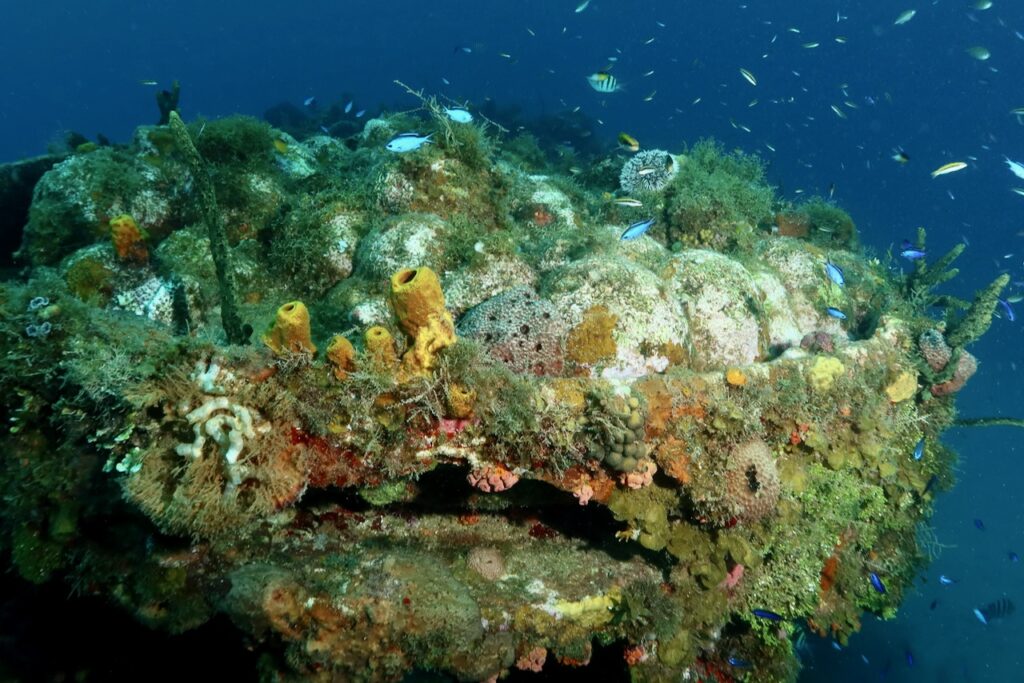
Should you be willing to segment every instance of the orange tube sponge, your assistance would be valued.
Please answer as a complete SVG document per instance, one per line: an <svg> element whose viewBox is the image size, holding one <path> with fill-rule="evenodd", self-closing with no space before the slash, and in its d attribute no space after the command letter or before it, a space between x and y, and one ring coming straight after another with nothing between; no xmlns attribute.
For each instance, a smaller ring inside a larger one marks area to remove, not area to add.
<svg viewBox="0 0 1024 683"><path fill-rule="evenodd" d="M446 310L444 297L438 277L430 268L421 267L413 269L404 269L394 274L391 279L391 304L400 325L413 342L402 358L402 372L407 376L427 374L432 368L437 352L457 341L451 314Z"/></svg>
<svg viewBox="0 0 1024 683"><path fill-rule="evenodd" d="M294 301L282 305L277 311L275 321L263 336L262 340L277 356L286 352L315 354L317 349L311 338L310 318L308 310L302 302Z"/></svg>
<svg viewBox="0 0 1024 683"><path fill-rule="evenodd" d="M385 327L379 326L373 326L366 330L364 337L366 352L373 362L379 366L389 368L398 367L398 358L393 337Z"/></svg>
<svg viewBox="0 0 1024 683"><path fill-rule="evenodd" d="M336 379L343 380L347 377L348 372L355 370L355 350L352 344L348 339L341 335L335 335L331 339L327 348L326 355L329 362L332 367L333 373Z"/></svg>
<svg viewBox="0 0 1024 683"><path fill-rule="evenodd" d="M111 241L119 261L140 264L148 262L148 250L145 244L146 234L137 224L135 220L129 214L122 214L110 220Z"/></svg>

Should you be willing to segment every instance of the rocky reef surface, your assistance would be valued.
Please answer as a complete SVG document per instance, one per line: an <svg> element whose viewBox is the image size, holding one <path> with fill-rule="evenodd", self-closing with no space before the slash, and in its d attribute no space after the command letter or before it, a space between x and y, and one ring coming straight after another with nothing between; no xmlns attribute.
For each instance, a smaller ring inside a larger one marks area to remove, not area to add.
<svg viewBox="0 0 1024 683"><path fill-rule="evenodd" d="M261 652L266 679L397 681L417 669L477 682L552 666L586 667L597 648L619 653L622 680L792 681L799 669L793 642L806 631L846 644L865 611L891 617L929 553L927 526L936 494L951 485L955 456L939 439L954 417L954 397L979 364L964 348L988 328L1003 278L966 303L937 293L958 251L904 275L860 249L851 217L823 200L794 206L776 198L758 159L701 142L686 150L611 157L576 177L546 166L528 134L510 138L488 124L453 122L427 99L422 112L374 119L354 138L312 137L302 141L245 116L139 128L130 145L82 149L48 170L37 183L20 251L25 278L0 284L3 433L0 437L0 544L21 576L35 583L60 579L120 604L147 625L178 634L226 614ZM403 154L385 149L392 136L415 127L433 133L432 143ZM620 239L627 225L657 219L639 240Z"/></svg>

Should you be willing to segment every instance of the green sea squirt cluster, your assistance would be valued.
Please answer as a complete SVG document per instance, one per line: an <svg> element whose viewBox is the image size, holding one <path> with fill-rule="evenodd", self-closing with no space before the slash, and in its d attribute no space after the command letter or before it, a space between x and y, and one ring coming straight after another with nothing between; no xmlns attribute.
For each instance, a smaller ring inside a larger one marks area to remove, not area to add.
<svg viewBox="0 0 1024 683"><path fill-rule="evenodd" d="M528 136L510 137L486 123L455 123L429 98L419 119L406 114L373 119L351 140L319 136L301 141L246 117L138 128L131 143L71 155L39 179L20 254L27 277L0 284L3 434L0 438L0 544L19 574L34 583L60 579L122 605L146 625L179 634L224 613L262 651L261 674L268 679L399 681L413 671L437 671L463 681L493 681L513 670L587 666L598 647L621 656L621 677L637 680L795 681L799 666L792 641L805 631L846 644L866 611L891 618L929 554L928 525L936 493L951 486L955 457L939 439L955 417L954 397L979 364L964 348L987 329L1003 279L969 303L936 293L957 253L900 278L860 249L850 216L824 201L792 206L776 197L758 159L705 142L658 156L666 170L655 184L632 176L645 168L619 155L592 164L609 172L573 176L550 166ZM432 133L429 143L403 154L387 151L387 142L406 129ZM653 216L656 226L636 241L620 241L625 226ZM846 273L843 287L826 277L826 261ZM642 207L610 202L627 187ZM944 322L927 316L934 305L948 310Z"/></svg>

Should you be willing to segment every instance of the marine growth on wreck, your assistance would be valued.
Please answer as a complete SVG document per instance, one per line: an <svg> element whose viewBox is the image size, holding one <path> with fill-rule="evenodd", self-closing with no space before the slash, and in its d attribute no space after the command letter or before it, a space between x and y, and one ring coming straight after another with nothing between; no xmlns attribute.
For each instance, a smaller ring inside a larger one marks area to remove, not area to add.
<svg viewBox="0 0 1024 683"><path fill-rule="evenodd" d="M83 149L53 167L38 181L19 253L26 276L0 284L2 347L1 543L20 575L35 583L58 579L117 603L146 625L180 634L223 614L262 652L266 679L398 681L414 671L434 671L461 681L495 681L513 672L588 666L596 650L614 652L625 680L793 681L799 668L793 642L809 632L845 645L866 612L891 617L926 557L918 531L929 520L936 494L951 485L955 455L940 442L955 413L956 394L979 366L966 347L987 330L1005 276L965 303L937 293L958 251L901 275L858 243L852 218L822 199L795 206L777 199L758 158L698 140L685 149L612 155L579 177L545 165L534 142L483 121L458 122L429 97L418 113L376 117L349 140L319 135L300 140L249 117L185 123L172 111L163 125L139 127L130 144ZM413 150L392 152L387 143L409 129L432 137ZM637 239L620 239L630 225L653 218L653 226Z"/></svg>

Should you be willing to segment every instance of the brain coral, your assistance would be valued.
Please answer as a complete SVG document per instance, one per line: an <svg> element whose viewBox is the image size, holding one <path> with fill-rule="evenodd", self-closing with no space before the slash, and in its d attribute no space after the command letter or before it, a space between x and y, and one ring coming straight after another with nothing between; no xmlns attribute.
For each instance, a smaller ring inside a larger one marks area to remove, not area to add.
<svg viewBox="0 0 1024 683"><path fill-rule="evenodd" d="M618 354L607 369L619 376L637 376L664 369L669 362L664 352L669 344L684 348L689 345L689 334L685 317L679 303L666 295L665 286L661 278L651 271L622 258L590 258L572 262L552 271L545 279L542 291L549 298L562 317L575 327L583 322L585 313L601 306L617 320L612 333Z"/></svg>
<svg viewBox="0 0 1024 683"><path fill-rule="evenodd" d="M751 276L740 264L726 256L708 250L688 250L674 257L670 265L672 283L676 294L685 301L693 347L693 362L700 369L709 369L732 364L745 364L753 362L761 356L762 336L760 294Z"/></svg>
<svg viewBox="0 0 1024 683"><path fill-rule="evenodd" d="M780 477L771 450L762 439L753 439L737 446L731 451L725 476L727 501L733 515L740 520L746 522L755 521L766 516L775 510L780 494Z"/></svg>
<svg viewBox="0 0 1024 683"><path fill-rule="evenodd" d="M638 192L656 192L662 190L678 173L679 164L672 155L663 150L652 149L639 152L625 163L620 174L620 184L623 191L630 194Z"/></svg>
<svg viewBox="0 0 1024 683"><path fill-rule="evenodd" d="M522 286L507 290L469 310L458 323L458 335L478 341L490 355L518 373L530 373L540 376L561 374L564 360L563 342L568 332L568 325L551 303L538 297L537 293L529 287Z"/></svg>
<svg viewBox="0 0 1024 683"><path fill-rule="evenodd" d="M412 266L426 266L441 272L445 251L445 245L451 242L452 229L449 224L434 214L408 213L389 220L383 226L373 229L359 244L356 254L356 270L360 275L376 280L385 280L400 269Z"/></svg>

